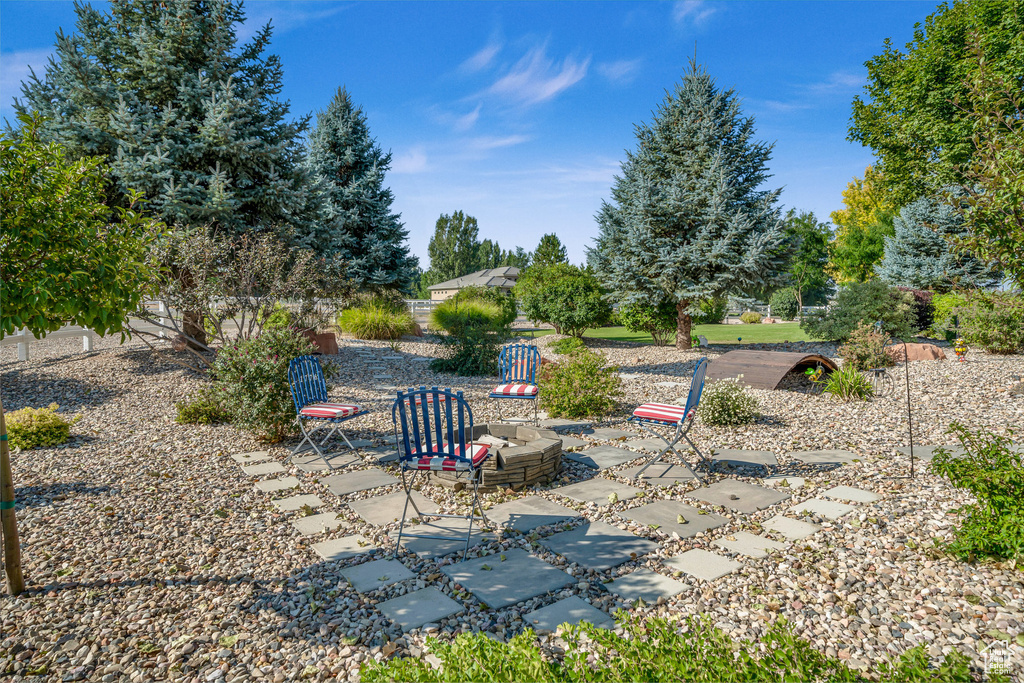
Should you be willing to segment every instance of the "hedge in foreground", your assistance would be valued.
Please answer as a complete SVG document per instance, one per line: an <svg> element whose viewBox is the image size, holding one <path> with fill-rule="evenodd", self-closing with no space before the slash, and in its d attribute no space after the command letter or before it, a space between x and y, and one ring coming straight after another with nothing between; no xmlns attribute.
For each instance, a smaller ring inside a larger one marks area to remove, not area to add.
<svg viewBox="0 0 1024 683"><path fill-rule="evenodd" d="M438 682L477 681L501 682L524 681L582 683L610 681L871 681L845 665L841 660L830 658L796 635L785 622L775 622L758 641L734 639L705 619L690 617L678 622L658 617L643 623L632 617L620 619L623 635L586 624L563 631L566 655L560 661L545 657L537 647L535 634L530 628L503 644L480 634L461 634L450 644L428 638L428 648L441 661L441 668L434 668L422 658L404 658L365 665L360 678L367 683L378 681ZM968 657L955 651L933 666L922 645L905 652L893 663L883 661L874 673L883 683L938 681L972 681Z"/></svg>

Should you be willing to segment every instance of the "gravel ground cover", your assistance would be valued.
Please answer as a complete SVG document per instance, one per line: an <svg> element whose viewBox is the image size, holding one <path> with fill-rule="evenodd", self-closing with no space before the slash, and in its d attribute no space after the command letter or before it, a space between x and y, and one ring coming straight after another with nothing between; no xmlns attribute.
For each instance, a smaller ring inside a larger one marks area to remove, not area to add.
<svg viewBox="0 0 1024 683"><path fill-rule="evenodd" d="M429 560L403 553L398 558L416 576L360 594L352 590L341 571L392 554L395 525L369 525L347 504L400 491L397 484L336 497L321 481L328 476L377 466L373 451L342 471L306 473L286 463L289 443L267 447L232 427L176 425L173 405L199 388L203 380L157 357L140 343L100 340L89 355L71 338L35 344L32 361L18 364L13 347L0 350L4 406L9 410L58 402L62 411L81 415L68 445L16 454L13 459L25 572L30 590L16 599L0 591L0 672L22 679L129 681L355 680L366 659L422 652L424 637L482 630L504 639L526 627L523 616L568 597L576 596L609 614L622 607L643 615L708 613L727 633L755 638L775 619L785 618L815 646L860 668L922 642L933 656L956 648L982 662L980 652L995 641L1008 641L1021 667L1024 600L1021 571L1007 564L966 565L935 550L934 541L948 537L954 519L948 513L969 500L931 475L920 461L911 480L909 458L895 450L907 443L906 401L887 399L848 405L812 393L795 377L788 391L754 391L764 415L755 425L713 429L698 422L690 435L700 448L770 450L781 463L771 474L793 477L792 498L747 515L685 496L701 482L659 487L640 482L641 496L597 505L559 496L556 487L595 476L612 478L640 460L599 472L566 460L560 480L550 486L487 494L487 507L534 494L574 510L578 516L524 534L506 531L472 551L470 557L523 549L574 577L568 586L498 610L486 607L441 570L461 555ZM924 361L911 363L915 444L951 444L944 432L950 420L999 432L1024 424L1024 397L1008 391L1024 360L973 353L965 363ZM341 340L333 398L365 403L372 414L349 423L348 435L384 447L391 439L390 397L396 387L446 385L465 390L478 423L497 417L487 395L493 380L436 375L420 360L440 353L429 339L403 342L397 355L386 344ZM687 352L602 340L586 340L625 373L623 405L601 425L634 430L624 421L635 404L679 399L698 356L714 357L734 346ZM657 550L598 573L549 551L539 540L589 522L608 523L658 543ZM794 543L766 529L766 521L837 486L848 486L880 495L840 519L804 518L822 530ZM465 607L461 613L404 633L376 607L383 602L431 586ZM621 514L656 500L674 500L727 519L724 525L689 538L630 520ZM612 581L642 567L682 583L682 593L636 604L608 590ZM696 548L739 560L741 568L712 582L675 573L664 561ZM336 513L342 522L334 531L305 537L289 523L313 510L280 511L271 501L294 494L317 495L324 503L315 513ZM766 535L787 547L760 559L735 554L715 544L742 532ZM338 562L323 562L312 545L357 534L378 550ZM804 466L787 456L793 451L843 449L857 454L854 462L830 469ZM247 476L230 456L262 450L289 470L282 475ZM469 500L466 492L426 484L421 491L444 512L462 511ZM706 483L729 479L759 485L766 471L718 465ZM299 480L296 489L264 494L254 483L290 474ZM835 355L834 344L796 343L763 347ZM506 401L502 410L526 415L532 408ZM542 641L557 652L558 637L544 635ZM582 433L587 444L611 443Z"/></svg>

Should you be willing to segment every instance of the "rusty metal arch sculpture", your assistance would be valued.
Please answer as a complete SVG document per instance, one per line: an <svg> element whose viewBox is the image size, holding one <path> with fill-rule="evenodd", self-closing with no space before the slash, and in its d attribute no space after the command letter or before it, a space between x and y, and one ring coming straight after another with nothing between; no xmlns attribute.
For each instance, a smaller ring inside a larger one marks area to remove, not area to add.
<svg viewBox="0 0 1024 683"><path fill-rule="evenodd" d="M735 378L742 374L742 382L754 388L774 390L789 372L821 364L828 373L839 369L833 361L823 355L794 352L784 352L740 350L725 353L712 361L706 375L707 380Z"/></svg>

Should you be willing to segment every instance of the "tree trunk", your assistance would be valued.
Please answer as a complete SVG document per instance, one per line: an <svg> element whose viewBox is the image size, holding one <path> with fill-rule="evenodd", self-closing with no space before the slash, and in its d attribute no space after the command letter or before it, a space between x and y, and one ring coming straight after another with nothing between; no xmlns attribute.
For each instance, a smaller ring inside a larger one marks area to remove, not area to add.
<svg viewBox="0 0 1024 683"><path fill-rule="evenodd" d="M20 545L14 506L15 500L6 422L3 412L2 397L0 397L0 527L2 527L5 569L8 581L9 590L12 595L17 595L24 591L25 587L21 564Z"/></svg>
<svg viewBox="0 0 1024 683"><path fill-rule="evenodd" d="M794 288L798 304L798 310L796 316L798 320L802 318L802 307L803 309L802 300L802 293L800 287Z"/></svg>
<svg viewBox="0 0 1024 683"><path fill-rule="evenodd" d="M691 316L686 312L691 302L685 300L677 302L677 320L676 343L676 348L680 350L688 350L692 348L691 335Z"/></svg>
<svg viewBox="0 0 1024 683"><path fill-rule="evenodd" d="M203 323L203 315L201 311L182 311L182 330L185 335L204 345L208 345L207 335ZM206 351L203 347L198 346L190 340L187 340L188 345L198 351Z"/></svg>

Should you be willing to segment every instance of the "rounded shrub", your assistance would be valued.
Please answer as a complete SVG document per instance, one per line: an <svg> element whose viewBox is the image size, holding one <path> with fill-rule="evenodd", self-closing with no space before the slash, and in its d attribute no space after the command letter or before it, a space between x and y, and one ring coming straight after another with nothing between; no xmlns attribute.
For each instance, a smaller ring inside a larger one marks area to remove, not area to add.
<svg viewBox="0 0 1024 683"><path fill-rule="evenodd" d="M70 437L70 427L82 417L80 415L68 421L58 413L59 405L54 403L45 408L25 408L7 413L5 417L11 447L24 450L33 448L58 445L67 441Z"/></svg>
<svg viewBox="0 0 1024 683"><path fill-rule="evenodd" d="M548 345L548 349L560 355L569 355L578 351L586 348L581 338L574 337L565 337L555 341Z"/></svg>
<svg viewBox="0 0 1024 683"><path fill-rule="evenodd" d="M965 297L965 303L953 309L959 318L961 334L969 344L980 346L990 354L1015 354L1024 348L1024 296L1010 292L978 291Z"/></svg>
<svg viewBox="0 0 1024 683"><path fill-rule="evenodd" d="M518 315L518 307L515 299L512 295L493 287L485 287L474 286L463 288L448 300L459 303L474 300L496 305L501 312L497 320L499 325L512 325Z"/></svg>
<svg viewBox="0 0 1024 683"><path fill-rule="evenodd" d="M230 416L222 404L215 390L211 387L206 387L191 398L175 403L176 415L176 422L180 424L198 424L209 425L222 423L230 421Z"/></svg>
<svg viewBox="0 0 1024 683"><path fill-rule="evenodd" d="M615 367L606 367L604 355L583 348L573 353L568 360L562 363L542 366L539 377L540 393L540 406L552 417L580 418L604 416L613 410L622 391L622 382Z"/></svg>
<svg viewBox="0 0 1024 683"><path fill-rule="evenodd" d="M814 312L802 317L800 325L812 338L835 341L846 341L854 330L862 323L871 325L880 320L885 334L910 341L916 329L917 320L914 309L914 296L908 292L902 292L875 278L863 283L850 283L841 288L832 303L824 310Z"/></svg>
<svg viewBox="0 0 1024 683"><path fill-rule="evenodd" d="M762 320L762 315L754 311L746 311L740 315L740 319L742 323L749 324L759 324Z"/></svg>
<svg viewBox="0 0 1024 683"><path fill-rule="evenodd" d="M338 319L338 324L341 329L359 339L370 340L393 340L413 332L415 325L414 321L406 308L397 310L393 307L379 303L368 303L362 306L347 309L341 312Z"/></svg>
<svg viewBox="0 0 1024 683"><path fill-rule="evenodd" d="M794 320L799 313L799 307L795 291L791 288L783 288L773 293L770 298L769 303L772 315L785 320Z"/></svg>
<svg viewBox="0 0 1024 683"><path fill-rule="evenodd" d="M705 424L716 426L729 426L747 424L754 421L759 416L759 407L757 399L748 393L737 377L707 383L702 393L697 415Z"/></svg>
<svg viewBox="0 0 1024 683"><path fill-rule="evenodd" d="M725 319L728 309L728 300L725 298L713 298L700 301L697 305L699 312L691 313L692 324L701 325L722 324Z"/></svg>
<svg viewBox="0 0 1024 683"><path fill-rule="evenodd" d="M851 333L847 342L838 349L839 355L844 359L845 363L861 371L876 368L893 366L895 363L893 356L885 352L885 348L889 341L888 337L881 333L876 331L875 327L862 323Z"/></svg>
<svg viewBox="0 0 1024 683"><path fill-rule="evenodd" d="M632 333L644 332L651 335L656 346L664 346L672 339L677 327L677 315L675 303L663 302L657 305L646 303L633 303L625 305L620 308L619 316L623 326Z"/></svg>
<svg viewBox="0 0 1024 683"><path fill-rule="evenodd" d="M435 308L431 313L430 322L432 328L444 330L448 334L442 337L442 342L447 348L447 356L432 361L431 368L438 372L450 372L461 375L494 375L501 344L510 336L508 311L500 304L480 299L459 300L453 297Z"/></svg>

